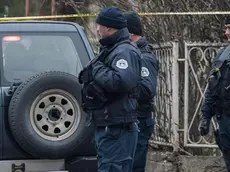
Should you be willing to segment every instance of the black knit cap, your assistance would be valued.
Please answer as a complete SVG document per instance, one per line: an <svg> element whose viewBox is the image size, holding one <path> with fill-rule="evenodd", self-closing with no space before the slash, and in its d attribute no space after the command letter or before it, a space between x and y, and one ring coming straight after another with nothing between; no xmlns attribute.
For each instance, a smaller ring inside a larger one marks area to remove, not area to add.
<svg viewBox="0 0 230 172"><path fill-rule="evenodd" d="M105 7L98 15L96 19L96 23L104 26L113 28L117 29L121 29L127 27L127 22L125 18L118 7L114 6L108 6L110 7Z"/></svg>
<svg viewBox="0 0 230 172"><path fill-rule="evenodd" d="M123 13L127 21L127 27L130 33L137 35L138 35L142 36L143 32L142 31L142 26L140 18L138 14L139 13L137 13L133 11L129 12Z"/></svg>
<svg viewBox="0 0 230 172"><path fill-rule="evenodd" d="M228 24L230 24L230 15L226 16L225 21L226 26Z"/></svg>

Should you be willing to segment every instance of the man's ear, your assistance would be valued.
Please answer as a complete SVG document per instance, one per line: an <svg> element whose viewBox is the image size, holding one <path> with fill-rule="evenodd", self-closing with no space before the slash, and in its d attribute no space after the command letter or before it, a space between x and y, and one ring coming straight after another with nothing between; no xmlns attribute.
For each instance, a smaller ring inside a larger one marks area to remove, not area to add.
<svg viewBox="0 0 230 172"><path fill-rule="evenodd" d="M111 27L107 27L106 30L111 33L113 33L117 31L118 31L118 29L112 28Z"/></svg>
<svg viewBox="0 0 230 172"><path fill-rule="evenodd" d="M109 27L105 27L106 29L106 31L111 31L113 29Z"/></svg>
<svg viewBox="0 0 230 172"><path fill-rule="evenodd" d="M133 38L134 34L130 33L129 32L129 37L133 42L134 39Z"/></svg>
<svg viewBox="0 0 230 172"><path fill-rule="evenodd" d="M130 38L131 38L135 35L133 33L130 33Z"/></svg>

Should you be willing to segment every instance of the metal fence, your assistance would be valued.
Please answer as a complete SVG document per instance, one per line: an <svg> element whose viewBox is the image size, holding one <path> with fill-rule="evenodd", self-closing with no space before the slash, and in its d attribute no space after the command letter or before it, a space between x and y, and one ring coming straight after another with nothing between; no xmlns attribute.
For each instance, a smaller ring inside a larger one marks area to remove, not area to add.
<svg viewBox="0 0 230 172"><path fill-rule="evenodd" d="M176 149L179 142L178 129L178 122L179 116L178 118L179 113L178 108L178 96L179 87L177 83L178 81L178 68L177 59L179 54L178 47L178 42L169 42L159 45L153 45L158 62L159 68L157 84L157 94L154 101L155 103L155 118L156 120L155 131L153 135L153 139L150 142L151 145L152 143L156 144L172 146Z"/></svg>
<svg viewBox="0 0 230 172"><path fill-rule="evenodd" d="M217 148L212 130L217 127L216 120L212 120L211 130L209 136L201 137L198 131L198 127L201 114L201 106L203 101L205 89L207 88L207 81L211 68L212 60L215 56L217 52L224 44L220 42L216 43L204 42L184 42L182 49L184 54L179 57L179 45L176 41L159 45L154 45L155 52L159 63L159 69L157 91L157 95L155 98L155 110L156 108L155 116L156 122L155 131L151 140L150 139L150 144L155 144L172 146L176 151L180 146L191 147L202 147ZM179 135L183 137L181 140Z"/></svg>

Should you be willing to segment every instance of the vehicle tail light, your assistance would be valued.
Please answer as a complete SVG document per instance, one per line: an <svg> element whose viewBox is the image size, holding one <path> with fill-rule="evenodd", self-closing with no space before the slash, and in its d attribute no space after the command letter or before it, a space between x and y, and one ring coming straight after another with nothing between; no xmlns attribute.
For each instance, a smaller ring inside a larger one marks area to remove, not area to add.
<svg viewBox="0 0 230 172"><path fill-rule="evenodd" d="M22 38L19 36L5 36L4 38L3 36L3 41L14 42L14 41L18 41Z"/></svg>

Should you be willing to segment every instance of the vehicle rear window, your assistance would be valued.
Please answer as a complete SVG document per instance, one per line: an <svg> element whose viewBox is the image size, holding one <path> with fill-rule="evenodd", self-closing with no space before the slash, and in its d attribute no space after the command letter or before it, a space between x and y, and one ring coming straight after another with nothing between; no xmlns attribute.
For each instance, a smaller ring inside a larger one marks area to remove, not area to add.
<svg viewBox="0 0 230 172"><path fill-rule="evenodd" d="M33 34L13 34L11 35L5 35L1 37L2 46L3 68L3 74L5 79L10 82L17 80L21 80L22 81L38 73L46 71L52 71L54 70L66 72L77 76L82 69L82 65L81 60L79 57L80 55L76 46L70 36L66 35L55 34L51 35Z"/></svg>

